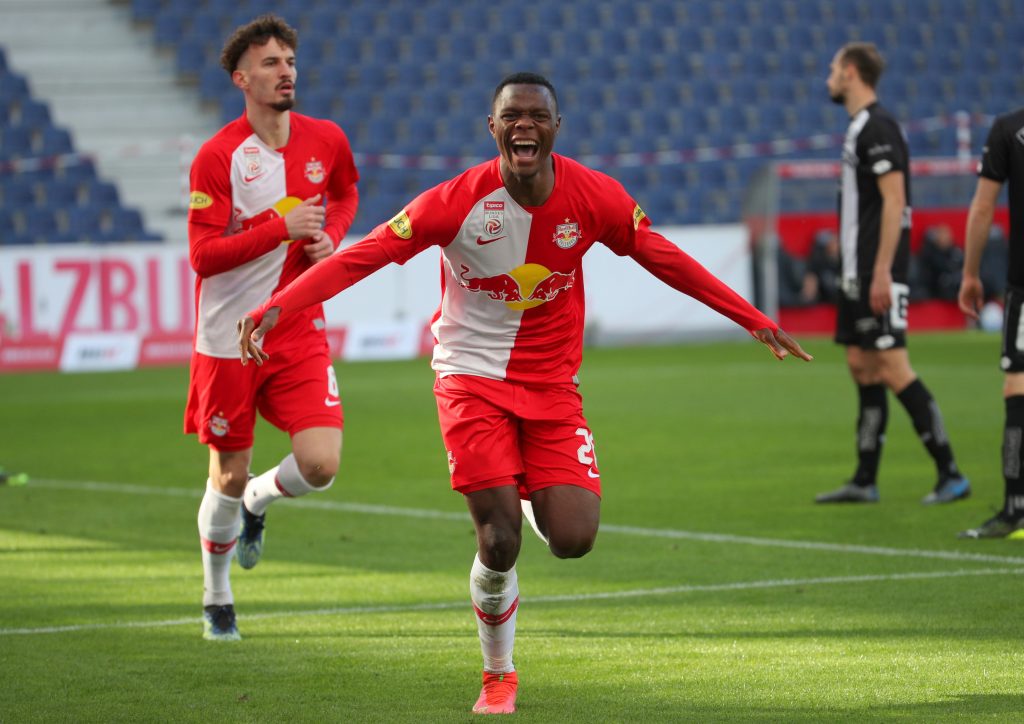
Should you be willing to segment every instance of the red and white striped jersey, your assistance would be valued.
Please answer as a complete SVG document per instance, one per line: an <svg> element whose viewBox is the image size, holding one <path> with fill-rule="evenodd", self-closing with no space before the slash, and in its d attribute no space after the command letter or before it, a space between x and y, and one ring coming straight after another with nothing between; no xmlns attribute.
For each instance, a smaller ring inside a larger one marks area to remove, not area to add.
<svg viewBox="0 0 1024 724"><path fill-rule="evenodd" d="M436 340L432 366L441 375L459 373L524 383L562 383L574 380L581 363L585 313L582 257L598 241L619 255L632 255L642 263L663 264L650 251L670 249L685 257L681 251L654 231L642 209L617 181L561 155L553 155L555 183L552 193L542 206L525 208L516 203L502 183L498 158L477 166L419 196L388 224L382 224L371 234L392 261L403 263L432 244L442 247L442 300L431 327ZM741 304L758 317L757 326L775 326L740 299ZM670 265L679 260L670 252Z"/></svg>
<svg viewBox="0 0 1024 724"><path fill-rule="evenodd" d="M286 146L276 149L266 146L254 132L245 115L225 126L201 148L191 167L189 225L190 260L197 273L195 351L209 356L227 358L238 356L234 332L236 322L251 308L294 279L311 265L300 243L289 243L284 215L304 200L320 194L328 201L325 230L337 245L348 229L355 212L357 172L346 135L335 123L290 112L290 137ZM317 304L288 319L266 336L266 349L282 349L302 343L310 334L323 335L323 309Z"/></svg>

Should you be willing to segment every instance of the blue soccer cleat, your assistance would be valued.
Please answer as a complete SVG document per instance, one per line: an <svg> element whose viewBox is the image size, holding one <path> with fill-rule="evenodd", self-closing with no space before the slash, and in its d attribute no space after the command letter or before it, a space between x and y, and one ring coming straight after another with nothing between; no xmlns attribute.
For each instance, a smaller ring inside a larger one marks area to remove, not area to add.
<svg viewBox="0 0 1024 724"><path fill-rule="evenodd" d="M265 521L266 514L256 515L250 512L243 502L241 507L242 525L236 548L236 558L243 569L252 569L259 561L262 555Z"/></svg>
<svg viewBox="0 0 1024 724"><path fill-rule="evenodd" d="M934 490L924 497L921 502L926 505L930 505L944 503L948 503L964 499L970 496L971 490L968 479L962 476L941 478Z"/></svg>
<svg viewBox="0 0 1024 724"><path fill-rule="evenodd" d="M235 611L232 604L224 605L210 605L204 607L203 620L203 639L217 641L240 641L241 637L237 628Z"/></svg>

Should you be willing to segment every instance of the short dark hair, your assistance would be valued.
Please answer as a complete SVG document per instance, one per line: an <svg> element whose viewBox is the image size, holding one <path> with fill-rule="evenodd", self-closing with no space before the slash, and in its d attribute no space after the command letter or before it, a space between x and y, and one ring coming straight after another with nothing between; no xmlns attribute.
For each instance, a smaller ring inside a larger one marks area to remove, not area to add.
<svg viewBox="0 0 1024 724"><path fill-rule="evenodd" d="M275 38L283 45L295 51L298 44L298 33L281 18L273 14L264 14L256 18L247 24L238 27L226 41L220 57L221 66L230 74L236 70L241 57L248 48L253 45L262 46L269 42L271 38Z"/></svg>
<svg viewBox="0 0 1024 724"><path fill-rule="evenodd" d="M555 103L555 109L558 110L558 101L557 94L553 85L547 78L537 73L524 71L520 71L511 74L502 79L496 87L492 99L492 108L501 92L506 86L516 84L538 85L544 87L549 90Z"/></svg>
<svg viewBox="0 0 1024 724"><path fill-rule="evenodd" d="M871 88L875 88L885 67L885 62L875 43L865 42L850 42L843 46L840 57L841 63L845 64L849 63L855 66L862 81Z"/></svg>

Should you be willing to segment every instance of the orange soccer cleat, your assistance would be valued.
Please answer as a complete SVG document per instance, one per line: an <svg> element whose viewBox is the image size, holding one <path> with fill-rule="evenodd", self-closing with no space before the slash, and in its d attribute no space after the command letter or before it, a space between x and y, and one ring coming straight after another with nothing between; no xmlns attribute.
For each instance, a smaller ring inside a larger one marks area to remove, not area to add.
<svg viewBox="0 0 1024 724"><path fill-rule="evenodd" d="M483 671L483 685L479 698L471 711L480 714L507 714L514 713L518 682L517 674L515 671L504 673L492 673Z"/></svg>

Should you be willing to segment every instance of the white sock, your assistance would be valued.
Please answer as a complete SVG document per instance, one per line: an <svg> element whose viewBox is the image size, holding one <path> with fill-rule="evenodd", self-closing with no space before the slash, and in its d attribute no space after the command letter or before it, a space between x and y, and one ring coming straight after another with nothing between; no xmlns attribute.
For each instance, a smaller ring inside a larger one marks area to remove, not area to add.
<svg viewBox="0 0 1024 724"><path fill-rule="evenodd" d="M199 509L198 518L198 526L201 543L204 578L203 606L233 604L233 598L229 577L231 560L239 531L241 511L241 498L234 498L214 490L211 481L207 479L207 488Z"/></svg>
<svg viewBox="0 0 1024 724"><path fill-rule="evenodd" d="M476 615L484 663L484 671L492 673L507 673L515 670L512 658L519 594L517 574L514 566L507 572L497 572L485 567L477 556L471 569L470 584L471 597Z"/></svg>
<svg viewBox="0 0 1024 724"><path fill-rule="evenodd" d="M293 454L289 453L278 466L272 468L249 481L245 491L245 507L255 515L262 515L271 503L283 497L300 497L312 492L327 490L333 483L333 477L327 485L317 488L309 484L301 475Z"/></svg>

